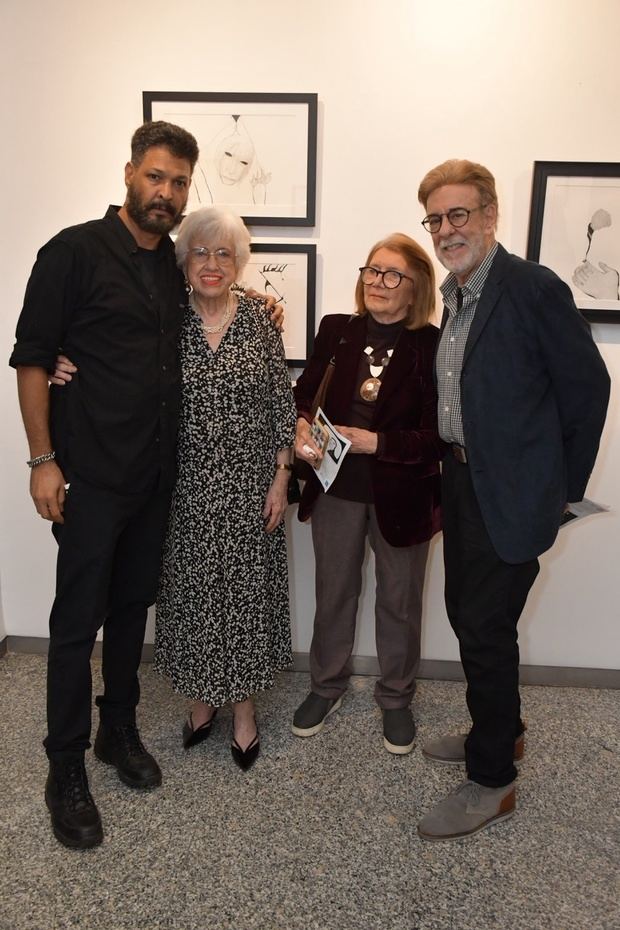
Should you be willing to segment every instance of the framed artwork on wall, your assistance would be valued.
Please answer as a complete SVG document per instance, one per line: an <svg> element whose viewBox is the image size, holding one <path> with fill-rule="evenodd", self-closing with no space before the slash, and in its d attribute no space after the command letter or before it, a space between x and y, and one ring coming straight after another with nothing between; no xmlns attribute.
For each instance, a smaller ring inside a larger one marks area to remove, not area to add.
<svg viewBox="0 0 620 930"><path fill-rule="evenodd" d="M535 161L534 166L527 258L545 265L555 271L571 288L576 304L586 318L594 322L620 322L620 163Z"/></svg>
<svg viewBox="0 0 620 930"><path fill-rule="evenodd" d="M283 304L285 312L285 325L283 337L287 361L290 367L304 367L314 338L316 271L316 244L272 243L252 243L250 260L244 271L240 282L243 286L255 288L258 292L273 296Z"/></svg>
<svg viewBox="0 0 620 930"><path fill-rule="evenodd" d="M228 205L239 213L248 225L313 226L315 222L316 196L317 94L288 94L173 92L155 92L143 91L143 114L145 120L164 120L181 126L195 135L201 154L194 172L187 207L188 211L211 204Z"/></svg>

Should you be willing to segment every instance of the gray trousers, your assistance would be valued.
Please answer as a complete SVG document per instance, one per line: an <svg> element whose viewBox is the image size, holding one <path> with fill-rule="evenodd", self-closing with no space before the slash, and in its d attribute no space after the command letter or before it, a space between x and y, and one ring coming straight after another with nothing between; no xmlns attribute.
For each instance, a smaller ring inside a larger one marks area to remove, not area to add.
<svg viewBox="0 0 620 930"><path fill-rule="evenodd" d="M412 700L420 657L421 619L423 586L429 541L407 547L393 547L386 542L379 529L373 505L345 500L321 493L312 510L312 534L316 565L316 610L310 655L311 689L323 697L334 699L345 691L351 672L350 659L354 644L359 595L361 590L365 542L367 535L375 556L376 574L375 624L380 676L375 687L375 698L380 707L388 709L407 707Z"/></svg>

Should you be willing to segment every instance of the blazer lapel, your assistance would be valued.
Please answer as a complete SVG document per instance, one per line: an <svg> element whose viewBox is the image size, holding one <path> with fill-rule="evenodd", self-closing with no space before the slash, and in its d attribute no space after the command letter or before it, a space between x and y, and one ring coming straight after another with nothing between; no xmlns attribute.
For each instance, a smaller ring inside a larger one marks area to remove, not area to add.
<svg viewBox="0 0 620 930"><path fill-rule="evenodd" d="M366 321L364 317L353 317L345 326L334 354L335 358L335 368L329 390L330 398L330 418L335 423L342 422L349 413L357 378L360 356L363 349L366 335Z"/></svg>
<svg viewBox="0 0 620 930"><path fill-rule="evenodd" d="M468 336L463 359L463 367L464 367L472 351L499 299L501 295L501 284L508 255L505 249L499 244L497 254L494 260L477 306Z"/></svg>

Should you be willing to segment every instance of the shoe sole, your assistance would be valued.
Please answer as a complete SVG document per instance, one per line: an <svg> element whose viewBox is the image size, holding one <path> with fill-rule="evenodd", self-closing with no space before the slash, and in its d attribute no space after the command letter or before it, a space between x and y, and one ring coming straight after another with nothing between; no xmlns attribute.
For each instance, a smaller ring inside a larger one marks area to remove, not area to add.
<svg viewBox="0 0 620 930"><path fill-rule="evenodd" d="M402 755L409 754L413 750L415 743L415 739L408 744L400 745L391 743L385 736L383 741L385 749L390 753L397 755Z"/></svg>
<svg viewBox="0 0 620 930"><path fill-rule="evenodd" d="M160 772L146 779L142 779L138 781L132 779L123 772L120 769L116 763L100 754L95 747L94 754L99 760L105 764L115 768L119 778L125 785L134 789L151 789L160 786L162 782L162 776Z"/></svg>
<svg viewBox="0 0 620 930"><path fill-rule="evenodd" d="M93 834L92 837L85 838L81 840L77 840L64 834L56 827L52 823L52 830L55 837L63 846L73 849L85 849L92 848L99 845L103 842L103 831Z"/></svg>
<svg viewBox="0 0 620 930"><path fill-rule="evenodd" d="M422 748L422 755L429 760L440 764L456 766L465 764L465 756L459 757L450 757L435 755ZM521 761L524 755L525 745L523 736L516 738L513 760L516 762Z"/></svg>
<svg viewBox="0 0 620 930"><path fill-rule="evenodd" d="M336 700L334 705L328 711L323 719L317 724L312 727L304 728L296 727L294 723L292 724L291 729L293 734L299 737L304 738L310 737L317 734L323 729L325 722L330 715L339 709L342 703L342 696Z"/></svg>
<svg viewBox="0 0 620 930"><path fill-rule="evenodd" d="M419 836L426 841L435 842L461 840L465 840L473 836L489 827L511 818L515 813L514 807L512 810L499 814L485 822L476 828L467 832L443 835L436 835L423 833L418 826L417 831Z"/></svg>

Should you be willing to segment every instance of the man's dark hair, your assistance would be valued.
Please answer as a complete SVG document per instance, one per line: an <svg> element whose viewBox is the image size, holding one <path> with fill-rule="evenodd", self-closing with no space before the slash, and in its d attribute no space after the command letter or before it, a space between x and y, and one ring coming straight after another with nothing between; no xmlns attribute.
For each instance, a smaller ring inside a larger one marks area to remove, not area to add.
<svg viewBox="0 0 620 930"><path fill-rule="evenodd" d="M148 121L138 128L132 136L131 145L131 159L133 164L137 166L141 163L148 149L159 146L168 148L174 157L190 161L192 172L199 157L198 145L194 136L184 129L176 125L163 121Z"/></svg>

